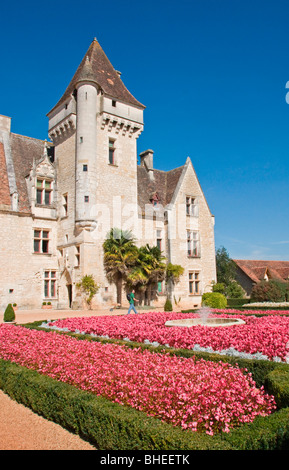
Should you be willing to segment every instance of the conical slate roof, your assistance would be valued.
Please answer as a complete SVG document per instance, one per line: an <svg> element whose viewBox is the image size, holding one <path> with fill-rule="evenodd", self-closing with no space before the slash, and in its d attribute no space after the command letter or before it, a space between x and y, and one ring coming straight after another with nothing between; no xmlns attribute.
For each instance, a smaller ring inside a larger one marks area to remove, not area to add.
<svg viewBox="0 0 289 470"><path fill-rule="evenodd" d="M74 91L77 83L80 81L91 81L97 84L102 90L105 95L112 98L139 108L143 109L146 107L135 99L131 93L127 89L121 79L118 72L114 68L96 39L94 39L89 48L62 97L50 112L63 103L69 98Z"/></svg>

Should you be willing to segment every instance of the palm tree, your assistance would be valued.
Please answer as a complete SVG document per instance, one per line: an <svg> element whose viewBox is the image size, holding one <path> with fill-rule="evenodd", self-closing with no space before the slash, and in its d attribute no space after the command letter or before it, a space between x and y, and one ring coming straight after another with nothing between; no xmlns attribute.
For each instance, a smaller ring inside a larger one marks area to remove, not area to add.
<svg viewBox="0 0 289 470"><path fill-rule="evenodd" d="M164 263L165 257L163 257L161 252L159 248L155 246L152 247L147 244L138 249L138 257L136 266L132 270L127 279L128 285L133 286L137 288L141 291L147 291L147 297L148 305L150 305L152 289L155 284L159 281L162 281L165 277L166 264Z"/></svg>
<svg viewBox="0 0 289 470"><path fill-rule="evenodd" d="M124 231L113 227L108 234L107 238L103 244L104 254L104 266L108 280L116 284L117 292L117 302L120 306L122 302L122 291L123 283L127 278L133 266L135 266L138 255L138 251L135 245L133 234L129 231Z"/></svg>

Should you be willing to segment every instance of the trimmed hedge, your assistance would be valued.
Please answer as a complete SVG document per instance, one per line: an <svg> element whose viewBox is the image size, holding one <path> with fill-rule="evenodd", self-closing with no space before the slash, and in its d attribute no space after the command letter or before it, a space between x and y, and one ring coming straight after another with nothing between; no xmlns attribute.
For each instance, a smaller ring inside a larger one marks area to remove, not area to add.
<svg viewBox="0 0 289 470"><path fill-rule="evenodd" d="M252 424L246 424L241 427L223 435L223 439L228 443L230 443L233 449L244 450L289 450L289 408L285 408L267 417L257 417Z"/></svg>
<svg viewBox="0 0 289 470"><path fill-rule="evenodd" d="M15 314L14 309L11 303L6 307L4 314L4 316L3 318L4 322L14 322L15 320Z"/></svg>
<svg viewBox="0 0 289 470"><path fill-rule="evenodd" d="M250 303L250 299L238 298L228 298L227 301L227 308L234 308L241 307L245 304L246 304ZM247 308L249 308L248 306Z"/></svg>
<svg viewBox="0 0 289 470"><path fill-rule="evenodd" d="M215 437L183 430L162 422L157 419L147 416L140 411L111 402L104 398L79 390L74 387L7 361L0 360L0 388L12 398L18 402L30 408L35 412L71 431L93 444L98 450L211 450L232 449L231 445L223 441L219 435Z"/></svg>
<svg viewBox="0 0 289 470"><path fill-rule="evenodd" d="M225 308L227 305L227 301L226 297L222 294L217 292L207 292L209 293L204 293L202 296L202 304L203 306L207 306L213 308Z"/></svg>

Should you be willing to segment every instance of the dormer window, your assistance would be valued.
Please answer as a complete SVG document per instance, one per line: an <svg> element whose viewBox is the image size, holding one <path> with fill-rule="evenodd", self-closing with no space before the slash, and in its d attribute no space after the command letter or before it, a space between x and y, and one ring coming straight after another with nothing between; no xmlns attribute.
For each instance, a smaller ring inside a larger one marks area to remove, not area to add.
<svg viewBox="0 0 289 470"><path fill-rule="evenodd" d="M159 197L157 193L153 193L150 199L151 202L154 207L158 206L160 202L160 201Z"/></svg>
<svg viewBox="0 0 289 470"><path fill-rule="evenodd" d="M53 189L51 180L49 180L37 178L36 187L36 200L37 204L43 205L47 206L52 204L52 193Z"/></svg>

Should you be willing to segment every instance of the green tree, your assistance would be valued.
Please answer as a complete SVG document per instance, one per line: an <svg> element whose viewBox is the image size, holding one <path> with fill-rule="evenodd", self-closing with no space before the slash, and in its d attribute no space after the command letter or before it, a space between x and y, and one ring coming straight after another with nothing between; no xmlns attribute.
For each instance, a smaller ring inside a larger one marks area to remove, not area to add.
<svg viewBox="0 0 289 470"><path fill-rule="evenodd" d="M230 257L228 251L224 247L220 247L216 252L216 259L217 281L219 283L223 283L227 287L234 279L235 281L236 267L234 261Z"/></svg>
<svg viewBox="0 0 289 470"><path fill-rule="evenodd" d="M77 288L81 289L81 290L85 295L85 299L90 309L91 307L91 303L94 296L97 292L99 290L99 286L98 285L95 281L92 275L86 275L82 277L81 281L77 284Z"/></svg>
<svg viewBox="0 0 289 470"><path fill-rule="evenodd" d="M223 294L225 294L225 287L224 283L214 283L213 281L212 286L212 290L213 292L217 292Z"/></svg>
<svg viewBox="0 0 289 470"><path fill-rule="evenodd" d="M115 283L117 291L117 302L120 306L122 302L122 292L123 284L127 279L132 269L136 264L138 256L138 250L135 244L133 235L130 231L126 231L116 228L112 228L108 234L106 239L103 244L104 256L104 266L108 280L111 282Z"/></svg>
<svg viewBox="0 0 289 470"><path fill-rule="evenodd" d="M136 264L132 269L127 279L127 284L129 287L134 286L142 295L146 293L146 303L150 305L154 289L159 281L162 281L165 277L166 268L165 259L162 255L161 250L156 246L151 246L147 244L138 249L138 256Z"/></svg>
<svg viewBox="0 0 289 470"><path fill-rule="evenodd" d="M232 298L237 299L244 298L246 294L244 290L236 281L231 281L233 282L230 282L226 289L226 296L229 298L234 299Z"/></svg>
<svg viewBox="0 0 289 470"><path fill-rule="evenodd" d="M165 277L166 270L165 257L163 257L160 249L156 246L151 247L147 244L139 249L140 259L148 280L146 284L147 302L149 306L151 301L152 295L152 291L154 287L156 290L157 283L163 281Z"/></svg>

